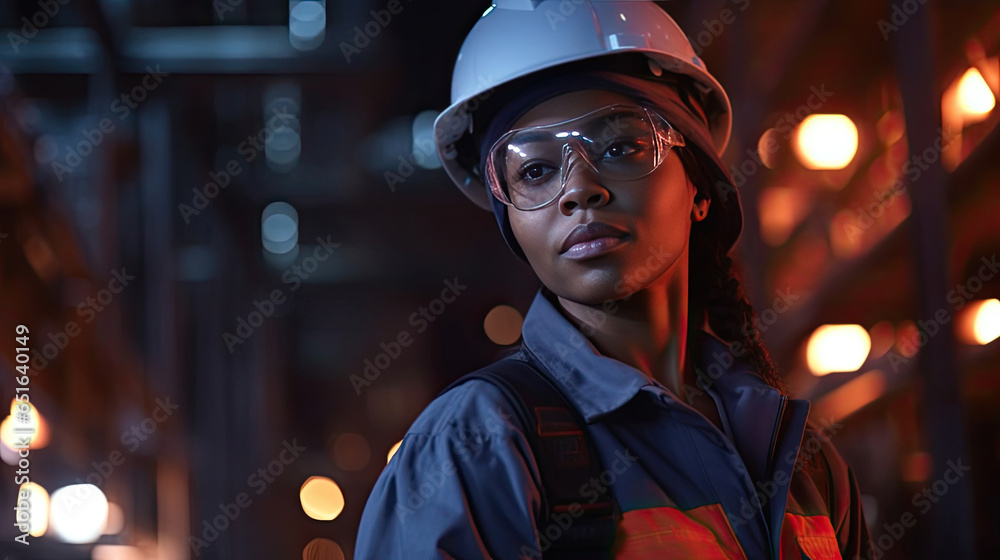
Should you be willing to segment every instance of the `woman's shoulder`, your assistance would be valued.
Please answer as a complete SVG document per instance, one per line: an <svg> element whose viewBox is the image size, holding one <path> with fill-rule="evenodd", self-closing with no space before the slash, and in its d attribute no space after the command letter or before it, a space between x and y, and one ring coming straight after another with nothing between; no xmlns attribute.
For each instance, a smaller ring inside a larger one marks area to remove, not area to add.
<svg viewBox="0 0 1000 560"><path fill-rule="evenodd" d="M427 405L408 429L394 458L397 467L412 471L418 470L424 466L450 463L451 467L479 476L497 469L497 465L505 465L507 470L518 464L529 471L525 476L537 479L533 457L525 426L515 408L499 387L484 379L472 378L445 389Z"/></svg>
<svg viewBox="0 0 1000 560"><path fill-rule="evenodd" d="M533 521L541 512L540 477L519 421L501 390L486 380L468 379L441 392L424 409L410 427L396 452L380 475L368 499L359 529L357 558L436 558L443 554L450 558L521 558L518 552L523 542L537 547Z"/></svg>
<svg viewBox="0 0 1000 560"><path fill-rule="evenodd" d="M469 378L442 391L421 412L410 427L406 434L429 436L474 434L478 433L500 435L514 431L523 433L525 428L516 411L516 406L499 387L490 382L480 378Z"/></svg>

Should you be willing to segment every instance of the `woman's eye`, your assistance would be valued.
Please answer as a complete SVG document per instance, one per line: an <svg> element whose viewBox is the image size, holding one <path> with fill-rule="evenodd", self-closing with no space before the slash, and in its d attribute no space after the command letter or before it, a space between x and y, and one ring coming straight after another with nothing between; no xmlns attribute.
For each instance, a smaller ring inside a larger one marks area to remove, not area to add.
<svg viewBox="0 0 1000 560"><path fill-rule="evenodd" d="M617 142L609 147L605 152L605 157L616 158L624 157L633 153L639 150L639 146L632 142Z"/></svg>
<svg viewBox="0 0 1000 560"><path fill-rule="evenodd" d="M520 175L521 179L534 181L543 178L548 172L551 166L539 163L534 163L522 168Z"/></svg>

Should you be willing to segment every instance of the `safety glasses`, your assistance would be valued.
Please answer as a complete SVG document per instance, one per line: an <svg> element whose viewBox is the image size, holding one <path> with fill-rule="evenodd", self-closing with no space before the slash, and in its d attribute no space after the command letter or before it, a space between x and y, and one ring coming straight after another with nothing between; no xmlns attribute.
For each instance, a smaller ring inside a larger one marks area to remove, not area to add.
<svg viewBox="0 0 1000 560"><path fill-rule="evenodd" d="M683 137L655 110L639 106L615 104L592 111L575 118L557 123L511 130L498 139L490 149L486 169L490 188L494 196L503 203L523 211L537 210L550 204L564 193L569 174L581 165L589 166L601 179L613 181L631 181L647 176L659 167L672 147L685 145Z"/></svg>

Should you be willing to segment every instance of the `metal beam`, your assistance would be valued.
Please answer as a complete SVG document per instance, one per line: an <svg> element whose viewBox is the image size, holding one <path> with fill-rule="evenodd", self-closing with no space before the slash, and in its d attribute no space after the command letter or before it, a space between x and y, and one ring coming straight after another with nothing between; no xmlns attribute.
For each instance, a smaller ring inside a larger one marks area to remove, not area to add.
<svg viewBox="0 0 1000 560"><path fill-rule="evenodd" d="M965 433L963 425L961 393L953 339L953 321L940 325L937 335L927 335L927 343L919 354L920 373L923 380L924 426L930 454L933 458L932 480L950 482L945 475L953 463L970 460L965 450ZM894 31L891 43L903 104L910 155L917 156L941 137L940 90L936 85L929 13L936 3L928 2ZM907 189L912 205L910 232L913 236L919 298L917 307L920 319L931 319L938 310L949 309L947 301L947 177L939 159L926 169L917 187ZM926 558L975 558L972 481L963 476L944 493L928 512L931 518L927 525L935 530L923 533L928 545L920 547ZM890 10L895 4L890 0L886 3Z"/></svg>
<svg viewBox="0 0 1000 560"><path fill-rule="evenodd" d="M218 74L243 74L350 73L364 71L366 64L359 62L350 65L341 55L338 47L329 45L309 53L299 52L290 45L287 26L226 26L132 28L122 34L123 38L120 45L120 72L145 74L147 65L160 65L160 71L175 73ZM101 71L105 52L104 38L92 29L84 27L45 28L15 52L6 41L0 47L0 56L14 74L35 73L93 73ZM19 30L1 29L0 37ZM379 60L376 55L367 60ZM381 48L372 44L371 49Z"/></svg>

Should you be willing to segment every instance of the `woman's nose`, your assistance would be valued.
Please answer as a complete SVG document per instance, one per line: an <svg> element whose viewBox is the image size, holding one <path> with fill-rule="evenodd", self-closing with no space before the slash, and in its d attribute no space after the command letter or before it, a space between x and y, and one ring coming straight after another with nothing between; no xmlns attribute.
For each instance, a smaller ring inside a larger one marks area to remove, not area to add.
<svg viewBox="0 0 1000 560"><path fill-rule="evenodd" d="M578 149L568 149L564 162L563 180L564 184L563 192L559 202L560 209L565 214L569 214L579 208L599 207L605 205L610 199L610 193L603 185L598 171L588 159L583 151Z"/></svg>

